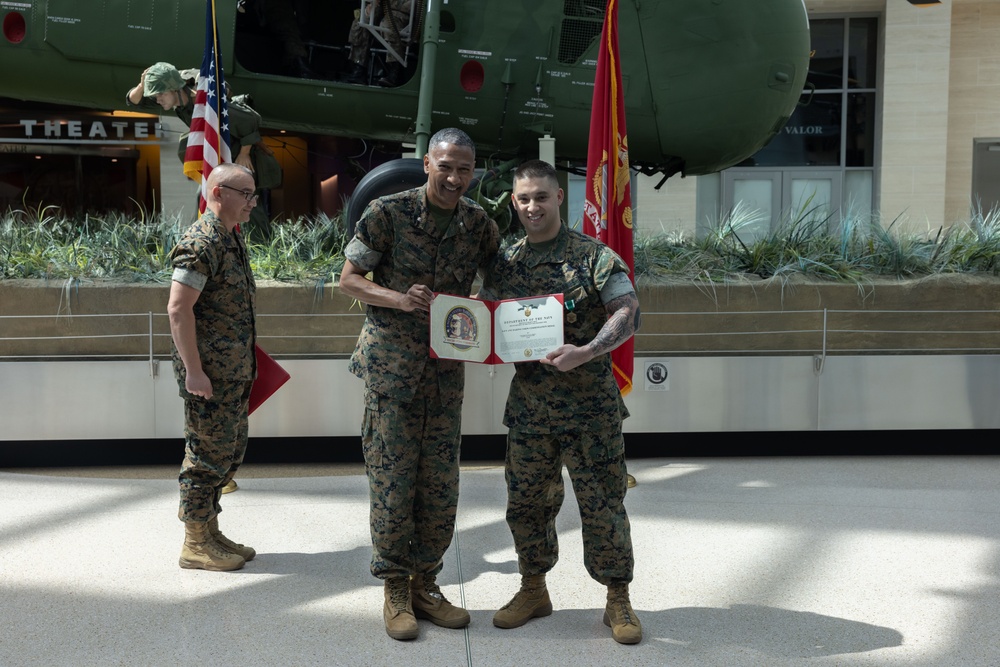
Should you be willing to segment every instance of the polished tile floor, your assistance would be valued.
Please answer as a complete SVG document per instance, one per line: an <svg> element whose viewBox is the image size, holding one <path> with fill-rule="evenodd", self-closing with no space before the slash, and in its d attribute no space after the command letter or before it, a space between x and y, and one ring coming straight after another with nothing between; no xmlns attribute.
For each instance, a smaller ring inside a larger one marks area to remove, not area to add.
<svg viewBox="0 0 1000 667"><path fill-rule="evenodd" d="M239 478L241 490L225 497L222 524L228 535L256 547L260 555L238 573L181 570L176 566L183 530L176 518L176 487L173 468L0 470L0 666L216 665L249 666L363 665L407 666L766 665L1000 665L1000 458L874 458L643 459L629 462L638 483L627 495L637 562L632 598L646 635L639 646L617 646L601 621L604 591L583 570L579 520L571 490L558 522L562 557L548 581L556 612L512 631L493 628L491 614L511 596L519 582L511 539L503 518L504 486L501 465L464 466L457 534L440 579L449 598L470 608L472 623L466 630L444 630L422 621L419 640L398 643L385 635L381 619L382 589L368 573L367 484L358 466L246 466Z"/></svg>

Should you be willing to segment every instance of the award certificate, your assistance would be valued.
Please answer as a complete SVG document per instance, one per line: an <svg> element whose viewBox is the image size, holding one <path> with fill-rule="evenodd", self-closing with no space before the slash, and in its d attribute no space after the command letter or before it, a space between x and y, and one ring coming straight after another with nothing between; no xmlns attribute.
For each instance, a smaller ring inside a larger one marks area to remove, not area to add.
<svg viewBox="0 0 1000 667"><path fill-rule="evenodd" d="M494 352L500 363L537 360L544 357L550 352L563 344L563 295L547 295L498 302L494 314Z"/></svg>
<svg viewBox="0 0 1000 667"><path fill-rule="evenodd" d="M436 293L430 309L430 355L435 358L490 364L512 363L538 360L563 343L563 294L546 295L496 301L487 301Z"/></svg>

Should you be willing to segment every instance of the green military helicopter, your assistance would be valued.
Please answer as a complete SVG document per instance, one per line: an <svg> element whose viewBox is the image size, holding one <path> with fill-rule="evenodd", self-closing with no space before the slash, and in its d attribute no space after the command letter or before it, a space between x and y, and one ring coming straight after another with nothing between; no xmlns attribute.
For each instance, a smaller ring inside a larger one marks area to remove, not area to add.
<svg viewBox="0 0 1000 667"><path fill-rule="evenodd" d="M235 92L249 94L266 127L415 144L419 155L433 129L454 125L467 131L490 164L537 155L539 138L554 138L556 159L579 163L585 160L596 59L606 0L381 0L372 7L372 0L215 0L227 81ZM782 128L799 100L807 72L810 45L807 13L802 0L624 0L619 7L619 40L631 165L643 173L699 175L722 170L757 152ZM158 60L189 67L201 61L205 5L191 0L4 0L0 5L2 23L0 96L105 109L124 109L124 93L134 85L139 71ZM396 186L393 182L421 177L403 163L370 175L370 196ZM369 48L360 72L349 45L366 40Z"/></svg>

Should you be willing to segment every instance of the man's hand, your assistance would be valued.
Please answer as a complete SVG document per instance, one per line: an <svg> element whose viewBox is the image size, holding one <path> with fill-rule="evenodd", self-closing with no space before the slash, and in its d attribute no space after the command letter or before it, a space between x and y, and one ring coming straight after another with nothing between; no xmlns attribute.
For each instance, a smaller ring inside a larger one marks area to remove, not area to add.
<svg viewBox="0 0 1000 667"><path fill-rule="evenodd" d="M202 397L206 399L211 399L213 395L213 388L210 380L205 373L201 371L195 372L187 372L185 380L185 389L191 394Z"/></svg>
<svg viewBox="0 0 1000 667"><path fill-rule="evenodd" d="M132 89L127 94L129 100L132 104L137 105L142 101L144 94L144 85L148 70L147 67L141 74L139 83Z"/></svg>
<svg viewBox="0 0 1000 667"><path fill-rule="evenodd" d="M579 347L569 344L565 344L550 352L546 357L539 360L541 364L553 366L560 371L565 372L577 367L588 362L595 357L593 353L588 347Z"/></svg>
<svg viewBox="0 0 1000 667"><path fill-rule="evenodd" d="M248 169L253 173L254 171L250 154L251 146L242 146L239 153L234 160L235 163Z"/></svg>
<svg viewBox="0 0 1000 667"><path fill-rule="evenodd" d="M431 301L433 300L433 292L426 286L417 284L410 287L406 293L401 294L398 308L405 312L411 312L418 309L429 313Z"/></svg>
<svg viewBox="0 0 1000 667"><path fill-rule="evenodd" d="M632 337L639 328L641 318L638 300L634 292L629 292L608 302L604 307L609 318L592 342L582 347L566 344L550 352L540 363L553 366L564 372L586 363L598 356L610 352Z"/></svg>
<svg viewBox="0 0 1000 667"><path fill-rule="evenodd" d="M419 284L413 285L404 293L378 285L366 277L367 272L347 260L344 265L340 278L340 288L342 292L366 304L382 307L393 308L408 312L418 310L429 312L430 304L433 299L433 291L426 286Z"/></svg>

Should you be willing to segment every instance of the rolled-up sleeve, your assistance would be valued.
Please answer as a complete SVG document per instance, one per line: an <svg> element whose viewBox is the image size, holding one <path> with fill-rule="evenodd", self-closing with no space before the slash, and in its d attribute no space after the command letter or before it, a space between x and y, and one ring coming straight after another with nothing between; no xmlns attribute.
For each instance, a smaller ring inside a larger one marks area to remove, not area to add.
<svg viewBox="0 0 1000 667"><path fill-rule="evenodd" d="M193 288L200 292L204 290L204 288L207 283L207 277L193 270L179 267L174 269L172 276L172 280Z"/></svg>
<svg viewBox="0 0 1000 667"><path fill-rule="evenodd" d="M353 265L365 271L372 271L377 267L383 254L370 248L355 236L348 244L344 251L345 258L349 260Z"/></svg>

